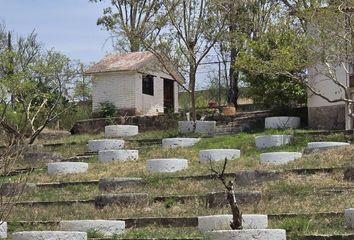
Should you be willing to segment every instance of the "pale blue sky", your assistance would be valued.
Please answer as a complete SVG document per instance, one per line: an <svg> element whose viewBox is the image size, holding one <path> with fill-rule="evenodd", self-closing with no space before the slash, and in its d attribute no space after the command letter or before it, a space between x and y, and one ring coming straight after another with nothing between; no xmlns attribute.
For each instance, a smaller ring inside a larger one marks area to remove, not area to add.
<svg viewBox="0 0 354 240"><path fill-rule="evenodd" d="M105 43L109 37L109 33L96 25L97 18L102 15L103 3L91 3L87 0L0 0L0 21L4 21L8 29L21 36L25 36L34 30L37 32L39 41L45 44L46 48L52 48L65 54L74 59L78 59L85 63L95 62L102 58L107 52L112 51L110 42Z"/></svg>

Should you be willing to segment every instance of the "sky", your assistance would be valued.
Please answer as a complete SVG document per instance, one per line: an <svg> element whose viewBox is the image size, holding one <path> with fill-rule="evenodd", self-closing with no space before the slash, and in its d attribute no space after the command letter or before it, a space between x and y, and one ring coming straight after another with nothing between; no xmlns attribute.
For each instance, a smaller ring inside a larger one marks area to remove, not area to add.
<svg viewBox="0 0 354 240"><path fill-rule="evenodd" d="M109 34L106 30L102 30L101 27L96 25L97 18L100 17L105 6L103 3L92 3L87 0L0 0L0 20L6 24L6 29L11 31L18 36L26 36L34 30L38 35L38 40L44 44L47 49L54 49L65 54L73 59L77 59L87 64L92 62L96 62L113 50L109 38Z"/></svg>

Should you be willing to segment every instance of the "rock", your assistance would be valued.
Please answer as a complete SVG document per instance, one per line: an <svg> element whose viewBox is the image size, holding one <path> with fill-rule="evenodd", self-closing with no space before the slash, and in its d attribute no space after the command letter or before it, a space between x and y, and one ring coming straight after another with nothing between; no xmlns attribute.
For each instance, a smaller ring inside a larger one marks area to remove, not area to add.
<svg viewBox="0 0 354 240"><path fill-rule="evenodd" d="M98 157L99 161L103 162L122 161L129 161L138 160L139 151L137 150L104 150L98 152Z"/></svg>
<svg viewBox="0 0 354 240"><path fill-rule="evenodd" d="M120 194L116 194L102 195L95 198L95 204L96 208L103 208L108 205L114 205L127 206L136 205L143 206L147 206L149 202L149 198L147 193L118 193Z"/></svg>
<svg viewBox="0 0 354 240"><path fill-rule="evenodd" d="M83 173L87 171L88 169L88 163L78 162L57 162L55 163L49 163L48 166L48 173L49 175L66 174Z"/></svg>
<svg viewBox="0 0 354 240"><path fill-rule="evenodd" d="M280 171L268 170L248 170L250 171L245 171L237 172L235 178L235 184L241 186L245 186L250 185L254 183L272 180L279 178L282 173Z"/></svg>
<svg viewBox="0 0 354 240"><path fill-rule="evenodd" d="M225 192L211 192L206 195L207 207L212 208L221 207L229 205ZM253 192L235 192L235 196L237 201L239 204L248 203L258 203L261 199L261 193L257 191Z"/></svg>
<svg viewBox="0 0 354 240"><path fill-rule="evenodd" d="M230 222L233 220L233 216L231 214L229 215L218 215L206 216L198 217L198 229L202 232L204 232L216 230L231 230L230 226ZM247 214L243 214L242 216L243 220L243 229L264 229L268 228L268 219L267 215L258 215L250 214L252 215Z"/></svg>
<svg viewBox="0 0 354 240"><path fill-rule="evenodd" d="M302 157L302 153L298 152L272 152L270 153L264 153L260 155L260 163L265 164L286 164Z"/></svg>
<svg viewBox="0 0 354 240"><path fill-rule="evenodd" d="M24 160L25 162L33 165L33 164L37 164L50 163L59 161L64 158L63 157L60 153L54 152L26 152L22 155L24 156Z"/></svg>
<svg viewBox="0 0 354 240"><path fill-rule="evenodd" d="M278 116L280 117L269 117L265 118L265 128L268 129L284 129L291 128L295 129L300 127L300 118L298 117Z"/></svg>
<svg viewBox="0 0 354 240"><path fill-rule="evenodd" d="M70 221L60 221L60 229L64 231L72 231L87 232L90 230L92 230L107 237L111 237L115 235L119 235L123 233L124 233L125 226L125 222L124 221L106 220L74 220Z"/></svg>
<svg viewBox="0 0 354 240"><path fill-rule="evenodd" d="M123 178L106 178L100 179L99 184L99 190L102 191L114 191L119 190L125 187L129 187L134 186L141 185L145 184L145 181L141 178L127 178L121 177Z"/></svg>
<svg viewBox="0 0 354 240"><path fill-rule="evenodd" d="M225 159L230 160L234 160L238 158L240 158L240 150L236 149L211 149L207 150L201 150L199 153L199 158L201 163L205 163L209 164L211 160L212 162L219 161L224 161Z"/></svg>
<svg viewBox="0 0 354 240"><path fill-rule="evenodd" d="M354 228L354 208L348 208L350 209L346 209L344 213L345 223L346 226L350 228Z"/></svg>
<svg viewBox="0 0 354 240"><path fill-rule="evenodd" d="M138 135L139 132L138 127L139 126L129 125L108 125L110 126L105 126L105 137L109 138L113 138L126 137Z"/></svg>
<svg viewBox="0 0 354 240"><path fill-rule="evenodd" d="M174 172L181 171L188 168L188 160L184 159L150 159L152 160L147 160L146 165L147 171L153 173L170 173Z"/></svg>
<svg viewBox="0 0 354 240"><path fill-rule="evenodd" d="M88 143L88 150L91 152L96 152L106 150L119 150L123 148L124 146L124 142L123 140L111 139L100 139L98 140L90 140Z"/></svg>
<svg viewBox="0 0 354 240"><path fill-rule="evenodd" d="M27 232L14 232L12 235L12 240L87 240L87 233L83 232L74 232L54 231L29 231Z"/></svg>
<svg viewBox="0 0 354 240"><path fill-rule="evenodd" d="M286 240L286 231L281 229L246 229L244 230L224 230L212 231L205 233L205 239L208 240Z"/></svg>
<svg viewBox="0 0 354 240"><path fill-rule="evenodd" d="M165 148L170 148L187 147L191 147L193 146L201 140L200 138L167 138L162 140L162 147Z"/></svg>
<svg viewBox="0 0 354 240"><path fill-rule="evenodd" d="M196 121L196 127L195 132L198 133L206 135L215 135L216 129L216 121Z"/></svg>
<svg viewBox="0 0 354 240"><path fill-rule="evenodd" d="M181 133L190 133L194 132L194 122L192 121L179 121L178 124L178 132Z"/></svg>
<svg viewBox="0 0 354 240"><path fill-rule="evenodd" d="M0 226L0 239L6 239L7 237L7 222L2 222Z"/></svg>
<svg viewBox="0 0 354 240"><path fill-rule="evenodd" d="M344 179L348 181L354 181L354 166L350 166L346 168L344 172Z"/></svg>
<svg viewBox="0 0 354 240"><path fill-rule="evenodd" d="M292 139L292 136L290 135L272 135L268 136L260 136L256 137L256 147L259 148L263 148L276 147L286 145L290 143Z"/></svg>

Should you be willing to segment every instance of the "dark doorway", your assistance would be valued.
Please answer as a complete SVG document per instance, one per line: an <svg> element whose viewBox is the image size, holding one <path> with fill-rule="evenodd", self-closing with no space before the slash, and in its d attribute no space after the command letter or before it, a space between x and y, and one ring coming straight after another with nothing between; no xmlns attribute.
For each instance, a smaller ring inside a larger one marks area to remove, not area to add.
<svg viewBox="0 0 354 240"><path fill-rule="evenodd" d="M174 81L169 79L164 79L164 113L173 112L174 112Z"/></svg>

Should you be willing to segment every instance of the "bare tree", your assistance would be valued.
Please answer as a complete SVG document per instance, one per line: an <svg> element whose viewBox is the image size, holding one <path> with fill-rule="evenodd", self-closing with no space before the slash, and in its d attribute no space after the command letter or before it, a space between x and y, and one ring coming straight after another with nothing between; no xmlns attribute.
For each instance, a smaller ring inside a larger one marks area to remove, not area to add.
<svg viewBox="0 0 354 240"><path fill-rule="evenodd" d="M233 221L230 224L231 229L236 230L242 229L242 214L236 200L234 189L234 184L232 180L227 180L225 176L225 172L228 160L226 159L225 158L224 163L221 172L215 170L210 160L210 168L211 172L215 174L215 177L219 179L222 183L226 190L226 196L230 206L233 217Z"/></svg>

